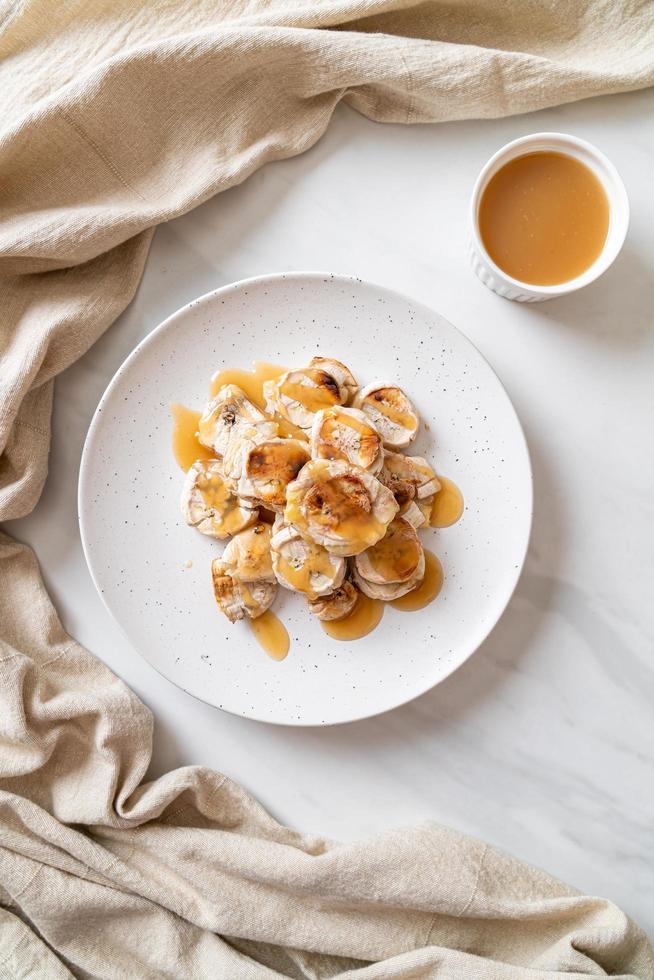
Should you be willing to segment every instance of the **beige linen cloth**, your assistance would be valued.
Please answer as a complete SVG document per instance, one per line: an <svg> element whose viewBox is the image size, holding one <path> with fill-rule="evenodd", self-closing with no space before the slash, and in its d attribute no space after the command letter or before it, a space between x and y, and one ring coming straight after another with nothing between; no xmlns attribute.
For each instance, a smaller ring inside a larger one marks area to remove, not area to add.
<svg viewBox="0 0 654 980"><path fill-rule="evenodd" d="M377 121L423 122L514 113L597 94L634 89L654 82L653 9L643 0L462 0L417 4L404 0L187 0L18 0L0 4L0 450L0 519L24 516L36 505L46 476L53 378L83 353L130 302L142 272L154 226L242 180L262 163L299 153L320 138L339 100ZM302 836L277 824L245 791L214 771L190 766L144 784L153 738L150 712L112 673L64 633L43 587L32 551L3 534L0 538L0 978L306 978L453 978L654 977L653 953L643 933L607 900L584 897L546 875L455 832L431 824L348 845Z"/></svg>

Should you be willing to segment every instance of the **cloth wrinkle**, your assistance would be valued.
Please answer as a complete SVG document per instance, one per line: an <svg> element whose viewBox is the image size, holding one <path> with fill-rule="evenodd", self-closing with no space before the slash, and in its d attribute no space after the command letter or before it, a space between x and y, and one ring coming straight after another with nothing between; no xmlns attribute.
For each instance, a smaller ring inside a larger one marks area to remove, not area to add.
<svg viewBox="0 0 654 980"><path fill-rule="evenodd" d="M25 944L28 940L28 935L25 933L19 936L15 944L6 951L5 955L0 958L0 966L6 965L11 958L15 956L21 946ZM12 971L12 977L16 976Z"/></svg>
<svg viewBox="0 0 654 980"><path fill-rule="evenodd" d="M128 182L109 158L83 128L80 124L75 121L69 113L62 111L62 115L77 134L94 152L102 161L125 188L147 203L147 199Z"/></svg>
<svg viewBox="0 0 654 980"><path fill-rule="evenodd" d="M183 806L173 811L162 819L162 823L169 823L176 817L184 813L193 808L194 805L194 801L189 801ZM221 777L207 799L206 806L209 807L219 789L223 786L227 778L225 774L221 774Z"/></svg>
<svg viewBox="0 0 654 980"><path fill-rule="evenodd" d="M31 886L42 873L47 865L42 864L38 866L33 874L18 892L13 895L14 902L16 902L24 893L28 891Z"/></svg>
<svg viewBox="0 0 654 980"><path fill-rule="evenodd" d="M462 917L472 906L474 902L479 886L482 871L485 859L488 849L488 845L485 844L481 853L472 891L468 900L460 911L456 913L458 917Z"/></svg>

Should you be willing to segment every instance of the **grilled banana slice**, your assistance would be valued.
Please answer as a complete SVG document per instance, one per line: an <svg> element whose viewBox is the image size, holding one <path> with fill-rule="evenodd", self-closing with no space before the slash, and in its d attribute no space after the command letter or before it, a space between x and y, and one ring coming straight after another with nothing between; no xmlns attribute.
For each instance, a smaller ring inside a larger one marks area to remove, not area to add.
<svg viewBox="0 0 654 980"><path fill-rule="evenodd" d="M246 617L254 619L263 614L271 605L275 597L277 587L276 583L267 581L246 582L235 579L228 573L223 562L217 558L212 561L212 576L215 599L220 609L229 620L233 623Z"/></svg>
<svg viewBox="0 0 654 980"><path fill-rule="evenodd" d="M422 581L425 571L425 559L424 552L416 531L410 523L402 518L397 517L390 525L384 538L354 559L354 579L360 590L370 597L388 601L400 597L413 589Z"/></svg>
<svg viewBox="0 0 654 980"><path fill-rule="evenodd" d="M357 601L358 591L350 581L344 581L338 589L331 593L308 602L310 611L322 621L332 621L345 618L353 609Z"/></svg>
<svg viewBox="0 0 654 980"><path fill-rule="evenodd" d="M331 593L341 585L345 576L346 562L344 558L331 554L324 548L314 542L302 537L296 526L286 525L279 515L274 522L271 542L272 565L277 582L286 588L304 594L311 600Z"/></svg>
<svg viewBox="0 0 654 980"><path fill-rule="evenodd" d="M275 578L272 566L270 545L271 539L271 526L260 522L234 536L226 547L222 557L222 564L227 574L242 582L249 583L265 581L274 582Z"/></svg>
<svg viewBox="0 0 654 980"><path fill-rule="evenodd" d="M364 413L356 409L337 406L321 411L315 414L311 434L311 455L317 459L340 459L362 467L375 475L379 472L383 464L383 451L381 438L374 426Z"/></svg>
<svg viewBox="0 0 654 980"><path fill-rule="evenodd" d="M199 442L211 448L226 460L238 458L245 439L252 444L276 437L278 433L278 426L254 405L237 385L226 385L219 389L214 398L207 404L199 421L198 430ZM228 469L224 466L225 477L231 478Z"/></svg>
<svg viewBox="0 0 654 980"><path fill-rule="evenodd" d="M223 477L220 460L200 460L196 461L188 471L182 491L181 500L181 508L186 522L204 534L220 539L227 538L243 530L256 521L258 516L258 508L252 500L241 499L233 493Z"/></svg>
<svg viewBox="0 0 654 980"><path fill-rule="evenodd" d="M416 531L410 523L400 517L396 517L390 524L384 537L374 545L354 558L353 563L360 576L373 583L382 584L408 581L414 576L424 557L423 549Z"/></svg>
<svg viewBox="0 0 654 980"><path fill-rule="evenodd" d="M285 505L287 485L295 479L302 468L310 459L309 445L305 442L295 439L274 438L253 446L246 444L237 489L239 497L257 502L269 509L281 513Z"/></svg>
<svg viewBox="0 0 654 980"><path fill-rule="evenodd" d="M287 487L287 501L284 513L285 523L297 525L301 534L326 548L330 553L344 557L360 553L384 537L388 525L399 509L392 492L367 471L344 461L312 460L300 472L297 479Z"/></svg>
<svg viewBox="0 0 654 980"><path fill-rule="evenodd" d="M419 418L407 396L399 387L390 383L381 382L371 384L360 389L353 402L353 406L363 411L371 420L379 432L386 447L392 449L404 448L410 444L417 435L419 424Z"/></svg>
<svg viewBox="0 0 654 980"><path fill-rule="evenodd" d="M353 578L358 589L370 598L384 600L382 601L390 602L403 596L412 591L420 585L424 576L424 565L422 571L416 574L412 579L405 583L396 583L380 584L372 583L362 577L355 569L353 573Z"/></svg>
<svg viewBox="0 0 654 980"><path fill-rule="evenodd" d="M308 367L287 372L276 379L266 382L263 387L267 410L272 414L276 413L293 424L305 430L311 429L315 412L340 404L345 404L357 387L355 380L347 368L338 361L324 358L313 358Z"/></svg>
<svg viewBox="0 0 654 980"><path fill-rule="evenodd" d="M384 455L384 464L379 478L393 493L400 508L400 515L418 527L429 523L434 496L441 489L441 485L433 469L422 457L412 456L386 451Z"/></svg>
<svg viewBox="0 0 654 980"><path fill-rule="evenodd" d="M341 404L347 404L352 400L358 389L358 383L348 368L341 362L335 359L316 356L311 359L309 366L311 368L317 368L331 375L336 382L339 388Z"/></svg>

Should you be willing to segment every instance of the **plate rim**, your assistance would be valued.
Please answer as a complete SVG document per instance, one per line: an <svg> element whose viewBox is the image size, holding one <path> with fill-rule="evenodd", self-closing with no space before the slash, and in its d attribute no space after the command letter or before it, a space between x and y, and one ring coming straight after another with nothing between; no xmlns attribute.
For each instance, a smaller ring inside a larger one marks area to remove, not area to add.
<svg viewBox="0 0 654 980"><path fill-rule="evenodd" d="M443 682L474 656L501 620L514 594L525 565L533 529L534 489L533 469L528 445L521 421L505 385L488 360L470 338L447 318L427 304L400 291L351 274L327 272L318 270L290 270L247 277L218 287L190 300L150 330L125 357L107 384L94 411L85 437L80 460L77 493L77 511L79 532L86 565L96 592L110 616L130 645L148 665L169 682L197 700L225 713L261 723L294 728L322 728L354 723L393 711L421 697ZM136 645L109 604L95 576L89 554L83 507L84 494L92 451L92 444L98 428L103 407L123 374L144 348L150 345L158 335L193 308L208 302L214 298L247 286L281 280L304 280L313 278L363 285L441 318L469 344L493 375L505 396L515 420L526 465L529 489L527 531L521 556L513 571L511 582L496 618L465 656L453 665L437 680L416 693L412 693L391 706L336 720L323 722L305 722L293 719L277 720L244 713L218 705L190 691L151 660L140 647Z"/></svg>

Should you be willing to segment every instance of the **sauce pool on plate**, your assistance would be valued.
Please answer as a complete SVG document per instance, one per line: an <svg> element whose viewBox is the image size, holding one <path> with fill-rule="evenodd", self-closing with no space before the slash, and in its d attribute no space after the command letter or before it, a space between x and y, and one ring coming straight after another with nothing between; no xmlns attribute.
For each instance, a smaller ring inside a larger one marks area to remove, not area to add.
<svg viewBox="0 0 654 980"><path fill-rule="evenodd" d="M405 595L388 603L394 608L405 612L416 611L425 607L437 597L441 590L444 578L442 566L436 555L425 549L425 574L421 583L414 589Z"/></svg>
<svg viewBox="0 0 654 980"><path fill-rule="evenodd" d="M359 592L356 603L352 611L345 617L338 620L324 621L320 624L328 635L335 639L346 641L359 639L367 635L376 628L383 616L385 603L380 600L371 598Z"/></svg>
<svg viewBox="0 0 654 980"><path fill-rule="evenodd" d="M214 452L200 443L197 436L198 424L201 413L179 404L175 403L170 406L173 420L173 432L172 441L175 460L184 471L188 471L195 461L201 459L213 459L217 457Z"/></svg>
<svg viewBox="0 0 654 980"><path fill-rule="evenodd" d="M215 396L221 387L230 384L236 385L241 388L249 399L260 408L264 408L263 384L269 380L274 380L281 376L287 369L281 366L263 362L255 362L253 371L248 371L241 369L225 369L216 373L211 379L210 390L211 397Z"/></svg>
<svg viewBox="0 0 654 980"><path fill-rule="evenodd" d="M609 227L609 202L601 182L585 164L570 155L551 151L540 151L522 155L506 163L488 182L479 203L478 222L481 239L491 259L508 275L527 284L548 286L568 282L585 272L602 253Z"/></svg>
<svg viewBox="0 0 654 980"><path fill-rule="evenodd" d="M272 659L280 661L286 658L290 645L289 635L284 625L271 610L267 610L261 616L249 621L251 629L260 646Z"/></svg>
<svg viewBox="0 0 654 980"><path fill-rule="evenodd" d="M222 387L231 384L238 386L245 394L259 409L264 410L265 406L265 400L263 392L263 386L266 381L277 379L288 370L284 367L266 362L254 362L253 371L248 371L241 369L225 369L217 373L212 377L210 385L210 394L213 398ZM304 431L279 415L270 416L278 424L280 437L297 438L307 441L307 435Z"/></svg>
<svg viewBox="0 0 654 980"><path fill-rule="evenodd" d="M442 488L435 495L430 514L430 526L436 528L444 528L452 526L461 518L464 508L464 500L461 492L454 482L447 477L439 476L438 478Z"/></svg>

